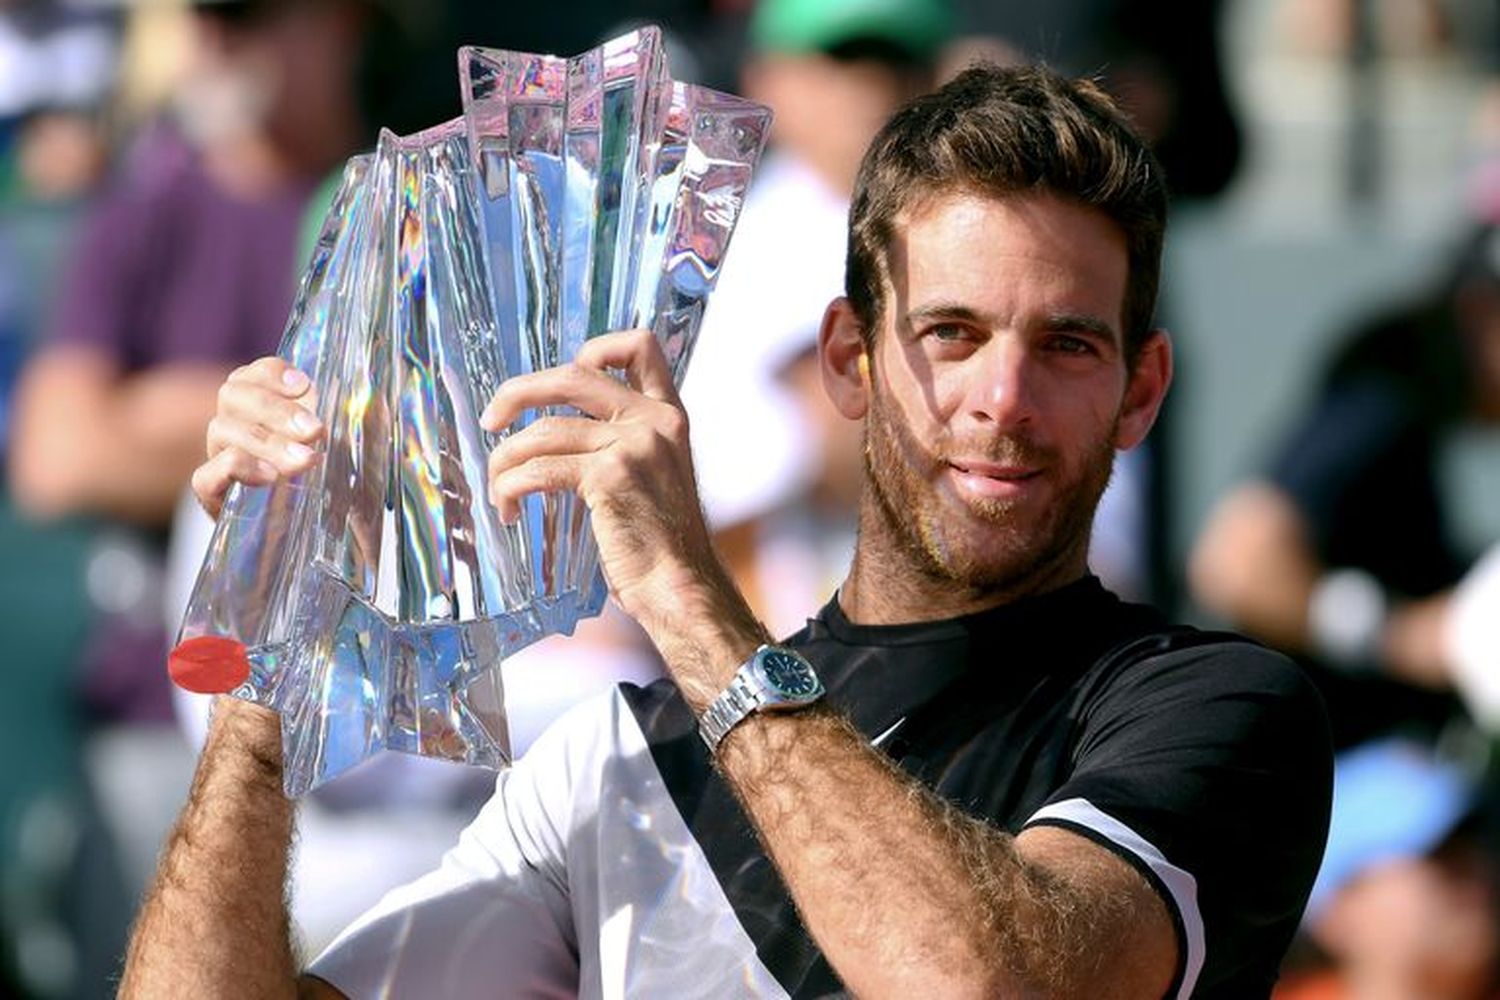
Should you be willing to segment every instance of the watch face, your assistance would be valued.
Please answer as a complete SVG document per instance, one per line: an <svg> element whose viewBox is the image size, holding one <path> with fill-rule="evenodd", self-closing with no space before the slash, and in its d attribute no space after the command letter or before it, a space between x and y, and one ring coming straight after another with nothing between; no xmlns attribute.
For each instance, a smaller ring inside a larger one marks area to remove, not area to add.
<svg viewBox="0 0 1500 1000"><path fill-rule="evenodd" d="M785 650L768 649L761 658L760 665L767 683L781 695L791 698L807 698L819 693L821 686L816 676L806 662L799 657Z"/></svg>

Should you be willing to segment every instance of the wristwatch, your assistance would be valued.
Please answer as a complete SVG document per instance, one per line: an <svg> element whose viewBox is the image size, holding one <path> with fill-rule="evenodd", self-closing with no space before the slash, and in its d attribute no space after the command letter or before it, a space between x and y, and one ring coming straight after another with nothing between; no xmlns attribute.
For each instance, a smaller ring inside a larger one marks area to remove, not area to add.
<svg viewBox="0 0 1500 1000"><path fill-rule="evenodd" d="M715 751L724 736L736 725L753 712L790 710L804 707L815 702L824 695L825 689L807 660L789 648L763 644L738 670L728 686L709 706L699 721L699 733L711 752Z"/></svg>

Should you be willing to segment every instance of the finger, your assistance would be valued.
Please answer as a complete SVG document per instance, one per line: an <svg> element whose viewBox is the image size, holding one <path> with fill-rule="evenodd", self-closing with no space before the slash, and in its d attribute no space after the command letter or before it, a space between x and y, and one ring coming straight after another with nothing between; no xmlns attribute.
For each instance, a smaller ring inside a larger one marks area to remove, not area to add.
<svg viewBox="0 0 1500 1000"><path fill-rule="evenodd" d="M576 363L584 367L599 370L611 368L624 370L631 385L644 394L658 400L675 403L678 396L670 368L659 343L649 329L635 329L602 335L587 341L577 354Z"/></svg>
<svg viewBox="0 0 1500 1000"><path fill-rule="evenodd" d="M509 468L489 480L489 500L505 523L512 523L520 518L520 502L527 494L576 489L581 480L585 458L578 455L541 455Z"/></svg>
<svg viewBox="0 0 1500 1000"><path fill-rule="evenodd" d="M585 454L598 451L612 443L618 437L618 430L611 425L598 420L581 417L548 416L540 419L504 439L490 452L487 468L488 477L493 478L509 468L543 455Z"/></svg>
<svg viewBox="0 0 1500 1000"><path fill-rule="evenodd" d="M235 369L230 375L228 381L256 385L288 398L298 398L306 394L312 387L312 379L279 356L267 356Z"/></svg>
<svg viewBox="0 0 1500 1000"><path fill-rule="evenodd" d="M254 458L269 463L284 475L292 475L308 469L316 459L317 452L302 441L293 440L268 430L263 426L217 416L210 421L208 428L208 451L210 458L215 458L226 449L239 449Z"/></svg>
<svg viewBox="0 0 1500 1000"><path fill-rule="evenodd" d="M228 447L194 470L191 479L191 487L197 500L210 517L217 519L230 486L237 482L255 486L271 485L281 475L275 467L237 448Z"/></svg>
<svg viewBox="0 0 1500 1000"><path fill-rule="evenodd" d="M502 383L480 417L481 425L487 430L496 431L510 424L526 410L557 406L571 406L588 415L603 420L611 420L641 400L641 395L599 370L584 367L574 363L511 377Z"/></svg>
<svg viewBox="0 0 1500 1000"><path fill-rule="evenodd" d="M257 436L274 434L286 439L311 444L323 436L325 429L323 424L309 408L310 393L297 400L289 399L257 383L246 380L224 382L219 391L217 415L224 420L244 425L248 432Z"/></svg>

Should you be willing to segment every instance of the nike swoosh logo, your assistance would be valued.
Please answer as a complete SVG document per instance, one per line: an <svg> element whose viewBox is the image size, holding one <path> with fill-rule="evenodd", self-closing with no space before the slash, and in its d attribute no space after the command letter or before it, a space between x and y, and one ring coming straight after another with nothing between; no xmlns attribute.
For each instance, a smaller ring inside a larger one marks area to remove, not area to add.
<svg viewBox="0 0 1500 1000"><path fill-rule="evenodd" d="M871 746L878 747L894 734L899 727L906 721L906 717L902 717L889 727L871 740Z"/></svg>

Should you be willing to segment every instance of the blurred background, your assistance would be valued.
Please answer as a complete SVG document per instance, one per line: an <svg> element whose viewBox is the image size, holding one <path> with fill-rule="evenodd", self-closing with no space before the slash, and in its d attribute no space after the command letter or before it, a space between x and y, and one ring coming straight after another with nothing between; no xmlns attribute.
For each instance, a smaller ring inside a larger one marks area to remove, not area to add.
<svg viewBox="0 0 1500 1000"><path fill-rule="evenodd" d="M1500 456L1500 6L1490 0L688 0L504 5L441 0L0 0L0 749L0 994L46 998L112 996L127 926L190 777L205 708L169 691L163 658L209 529L182 497L225 373L276 348L306 252L343 159L372 146L379 127L410 132L460 113L454 50L462 43L571 54L645 21L666 29L674 76L762 99L778 114L770 151L750 194L685 387L705 502L725 559L775 630L790 633L832 595L850 552L859 442L823 403L810 355L824 304L841 290L844 212L858 154L892 108L979 58L1042 61L1102 80L1157 148L1175 193L1159 319L1175 337L1179 368L1170 406L1146 447L1121 459L1096 530L1092 566L1116 590L1208 626L1234 626L1300 658L1326 693L1341 750L1329 859L1282 983L1284 997L1488 997L1500 995L1500 826L1490 737L1500 718L1500 553ZM391 885L430 866L493 783L445 765L381 762L316 794L304 813L295 917L311 949ZM609 614L570 640L549 641L506 664L521 748L565 705L615 678L649 680L657 666L631 624Z"/></svg>

